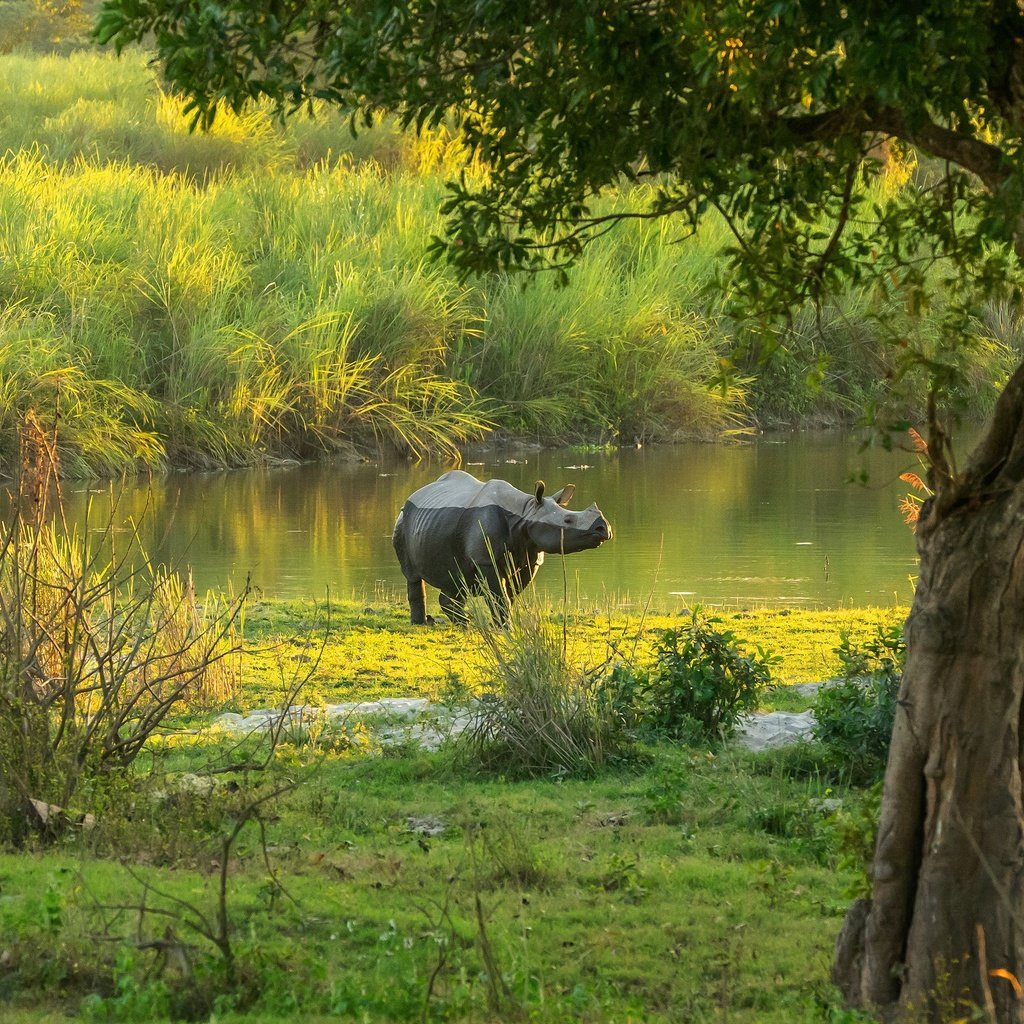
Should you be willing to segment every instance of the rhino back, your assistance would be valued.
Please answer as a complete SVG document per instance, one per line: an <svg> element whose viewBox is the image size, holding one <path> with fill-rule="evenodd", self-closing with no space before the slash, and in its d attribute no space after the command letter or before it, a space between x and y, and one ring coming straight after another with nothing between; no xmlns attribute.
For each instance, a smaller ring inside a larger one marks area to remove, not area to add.
<svg viewBox="0 0 1024 1024"><path fill-rule="evenodd" d="M419 488L407 499L406 506L412 505L419 509L442 508L468 508L472 503L484 484L470 474L460 470L452 470L441 475L438 479Z"/></svg>
<svg viewBox="0 0 1024 1024"><path fill-rule="evenodd" d="M525 501L530 497L507 484L502 488L492 488L493 481L485 485L463 471L451 471L434 482L414 492L405 503L395 529L395 546L405 574L410 578L421 578L433 586L447 590L474 576L477 568L495 561L502 562L514 544L512 533L521 516L507 506L519 507L518 494Z"/></svg>
<svg viewBox="0 0 1024 1024"><path fill-rule="evenodd" d="M524 516L533 501L533 496L502 480L481 481L465 471L453 470L444 474L436 480L420 488L409 497L408 502L419 508L477 508L493 506L512 515Z"/></svg>

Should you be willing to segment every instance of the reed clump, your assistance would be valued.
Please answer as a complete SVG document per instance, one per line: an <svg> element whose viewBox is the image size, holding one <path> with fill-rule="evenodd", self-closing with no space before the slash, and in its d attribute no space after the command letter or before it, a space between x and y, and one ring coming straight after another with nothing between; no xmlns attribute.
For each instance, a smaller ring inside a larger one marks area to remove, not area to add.
<svg viewBox="0 0 1024 1024"><path fill-rule="evenodd" d="M621 716L603 696L604 672L587 669L569 648L567 636L536 601L528 600L511 609L505 627L496 626L486 602L470 602L473 628L480 638L489 690L473 705L470 726L457 738L455 758L475 769L509 778L588 777L625 758L632 750L632 741Z"/></svg>

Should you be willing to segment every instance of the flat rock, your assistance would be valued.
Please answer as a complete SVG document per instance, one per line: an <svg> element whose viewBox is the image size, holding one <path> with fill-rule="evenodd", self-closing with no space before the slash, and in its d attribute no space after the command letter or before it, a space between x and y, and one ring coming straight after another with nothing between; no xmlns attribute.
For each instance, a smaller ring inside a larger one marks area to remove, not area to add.
<svg viewBox="0 0 1024 1024"><path fill-rule="evenodd" d="M797 712L771 712L747 716L736 732L735 739L739 745L753 751L761 751L791 744L809 736L815 724L813 711Z"/></svg>
<svg viewBox="0 0 1024 1024"><path fill-rule="evenodd" d="M456 712L423 698L408 697L315 706L297 705L287 710L287 724L301 727L323 716L338 723L361 721L370 716L379 716L383 721L374 731L381 741L392 744L406 741L433 751L447 738L462 731L475 718L471 708ZM812 711L798 713L786 712L757 713L746 717L736 733L735 740L741 746L754 751L766 750L790 744L809 736L815 723ZM214 729L243 735L268 729L280 722L282 711L275 709L255 709L244 715L236 713L223 713L211 723ZM821 684L799 684L795 689L806 695L814 694Z"/></svg>
<svg viewBox="0 0 1024 1024"><path fill-rule="evenodd" d="M324 717L335 723L360 722L371 716L382 720L375 724L374 733L385 744L414 743L428 750L437 749L445 739L463 730L474 718L471 710L454 712L442 705L434 704L425 698L404 698L383 698L376 700L324 705L295 705L283 712L278 709L255 709L243 715L231 712L221 714L210 723L213 729L243 735L267 730L281 722L282 714L286 719L285 725L302 728Z"/></svg>

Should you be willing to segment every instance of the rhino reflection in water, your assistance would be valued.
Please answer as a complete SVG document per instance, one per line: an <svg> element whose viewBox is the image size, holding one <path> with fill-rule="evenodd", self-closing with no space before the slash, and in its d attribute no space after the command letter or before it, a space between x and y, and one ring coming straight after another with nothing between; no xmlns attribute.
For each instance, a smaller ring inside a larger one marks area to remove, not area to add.
<svg viewBox="0 0 1024 1024"><path fill-rule="evenodd" d="M612 537L611 527L595 504L579 513L566 509L575 489L570 483L551 497L544 497L544 482L538 482L535 494L525 492L502 480L481 481L466 472L453 469L413 493L404 504L394 527L393 544L407 583L411 620L415 625L430 622L425 609L425 583L440 589L440 607L454 621L465 622L464 601L472 591L487 594L497 618L504 620L510 603L532 580L546 553L561 555L596 547Z"/></svg>

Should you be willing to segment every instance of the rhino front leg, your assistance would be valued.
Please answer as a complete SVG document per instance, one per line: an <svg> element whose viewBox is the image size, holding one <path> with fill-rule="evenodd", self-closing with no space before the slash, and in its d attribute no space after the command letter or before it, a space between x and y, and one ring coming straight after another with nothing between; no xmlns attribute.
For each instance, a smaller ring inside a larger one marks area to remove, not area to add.
<svg viewBox="0 0 1024 1024"><path fill-rule="evenodd" d="M468 625L468 617L465 611L463 598L442 592L439 596L440 607L453 623L460 625Z"/></svg>
<svg viewBox="0 0 1024 1024"><path fill-rule="evenodd" d="M480 588L487 600L493 620L500 626L505 626L508 622L512 598L514 594L509 590L509 581L495 570L491 565L481 570L480 577L484 585Z"/></svg>
<svg viewBox="0 0 1024 1024"><path fill-rule="evenodd" d="M426 594L424 581L420 579L409 579L407 583L407 593L410 612L410 619L412 624L430 624L431 620L426 614L425 605Z"/></svg>

